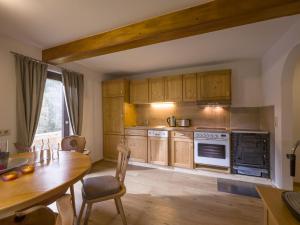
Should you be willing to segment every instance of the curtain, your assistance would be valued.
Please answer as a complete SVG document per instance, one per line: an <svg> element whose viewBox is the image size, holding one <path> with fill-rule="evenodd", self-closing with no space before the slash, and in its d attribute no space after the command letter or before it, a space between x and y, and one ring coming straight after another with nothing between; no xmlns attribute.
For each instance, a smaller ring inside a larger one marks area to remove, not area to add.
<svg viewBox="0 0 300 225"><path fill-rule="evenodd" d="M17 82L17 145L25 147L29 147L32 145L39 120L42 104L43 97L47 75L47 65L34 60L28 57L16 54L15 57L16 74Z"/></svg>
<svg viewBox="0 0 300 225"><path fill-rule="evenodd" d="M67 106L68 111L72 129L74 134L77 135L81 135L82 128L83 112L83 103L84 79L83 75L78 73L65 70L63 70L63 81Z"/></svg>

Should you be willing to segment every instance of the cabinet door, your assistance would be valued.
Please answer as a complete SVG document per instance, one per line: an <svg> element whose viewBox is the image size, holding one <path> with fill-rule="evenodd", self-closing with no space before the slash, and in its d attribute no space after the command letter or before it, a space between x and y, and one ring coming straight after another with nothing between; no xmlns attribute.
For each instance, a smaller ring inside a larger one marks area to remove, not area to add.
<svg viewBox="0 0 300 225"><path fill-rule="evenodd" d="M126 142L131 152L131 156L130 160L133 161L142 162L146 163L147 161L147 137L137 136L126 136Z"/></svg>
<svg viewBox="0 0 300 225"><path fill-rule="evenodd" d="M116 98L103 98L103 129L105 134L124 134L124 125L123 116L124 108L123 110L124 102L123 97L118 97Z"/></svg>
<svg viewBox="0 0 300 225"><path fill-rule="evenodd" d="M165 95L164 78L162 77L158 77L160 78L155 78L149 79L149 102L163 102L165 99Z"/></svg>
<svg viewBox="0 0 300 225"><path fill-rule="evenodd" d="M194 156L193 141L192 139L176 138L171 138L171 165L177 167L189 168L193 168L194 166Z"/></svg>
<svg viewBox="0 0 300 225"><path fill-rule="evenodd" d="M171 76L165 77L165 101L168 102L181 102L182 100L182 76L180 75L178 76Z"/></svg>
<svg viewBox="0 0 300 225"><path fill-rule="evenodd" d="M197 99L197 89L196 74L185 74L187 75L183 75L183 101L186 102L196 101Z"/></svg>
<svg viewBox="0 0 300 225"><path fill-rule="evenodd" d="M102 90L103 96L104 97L119 97L124 96L127 94L128 82L129 81L123 80L108 80L110 81L105 81L102 83L102 87L103 91Z"/></svg>
<svg viewBox="0 0 300 225"><path fill-rule="evenodd" d="M149 101L149 92L148 83L148 79L144 80L131 80L130 83L130 103L135 104L139 104L148 103Z"/></svg>
<svg viewBox="0 0 300 225"><path fill-rule="evenodd" d="M166 138L152 137L148 137L148 162L153 164L164 165L168 165L168 139Z"/></svg>
<svg viewBox="0 0 300 225"><path fill-rule="evenodd" d="M200 73L198 73L197 78L198 100L203 101L230 101L231 99L231 71L229 70L222 70L220 71L212 71Z"/></svg>
<svg viewBox="0 0 300 225"><path fill-rule="evenodd" d="M104 135L103 146L104 158L106 159L117 160L118 158L118 152L117 148L120 143L124 141L124 136L120 135Z"/></svg>

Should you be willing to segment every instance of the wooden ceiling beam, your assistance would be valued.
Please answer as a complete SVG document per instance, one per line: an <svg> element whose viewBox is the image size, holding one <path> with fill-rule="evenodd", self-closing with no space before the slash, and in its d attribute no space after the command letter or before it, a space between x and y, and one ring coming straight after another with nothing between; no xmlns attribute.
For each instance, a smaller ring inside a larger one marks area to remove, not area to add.
<svg viewBox="0 0 300 225"><path fill-rule="evenodd" d="M257 22L285 16L295 15L300 13L300 0L251 0L247 1L239 0L216 0L211 2L165 15L157 17L116 29L54 47L42 51L43 61L58 64L69 62L125 50L162 42L210 32L228 28Z"/></svg>

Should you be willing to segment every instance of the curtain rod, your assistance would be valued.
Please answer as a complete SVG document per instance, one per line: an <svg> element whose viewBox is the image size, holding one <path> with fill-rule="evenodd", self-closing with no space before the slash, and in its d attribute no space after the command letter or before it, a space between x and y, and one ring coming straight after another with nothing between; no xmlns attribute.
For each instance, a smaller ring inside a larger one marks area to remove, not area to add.
<svg viewBox="0 0 300 225"><path fill-rule="evenodd" d="M58 66L53 64L47 63L42 61L29 56L26 56L22 54L12 51L9 52L14 55L19 55L25 57L26 57L32 60L40 63L43 64L56 67L62 70L66 70L71 72L78 73L78 72L68 69L67 69L63 67Z"/></svg>

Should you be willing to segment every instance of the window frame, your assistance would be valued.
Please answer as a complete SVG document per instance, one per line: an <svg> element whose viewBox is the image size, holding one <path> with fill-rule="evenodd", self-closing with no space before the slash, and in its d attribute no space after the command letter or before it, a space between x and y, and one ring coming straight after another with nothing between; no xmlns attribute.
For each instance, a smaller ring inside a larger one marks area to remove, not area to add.
<svg viewBox="0 0 300 225"><path fill-rule="evenodd" d="M62 124L62 137L70 136L70 122L68 112L67 105L65 97L65 93L63 93L62 102L63 105L62 110L62 117L63 115ZM59 81L63 83L62 78L62 74L56 72L50 71L48 69L47 74L47 79L49 79ZM64 92L64 88L62 91Z"/></svg>

